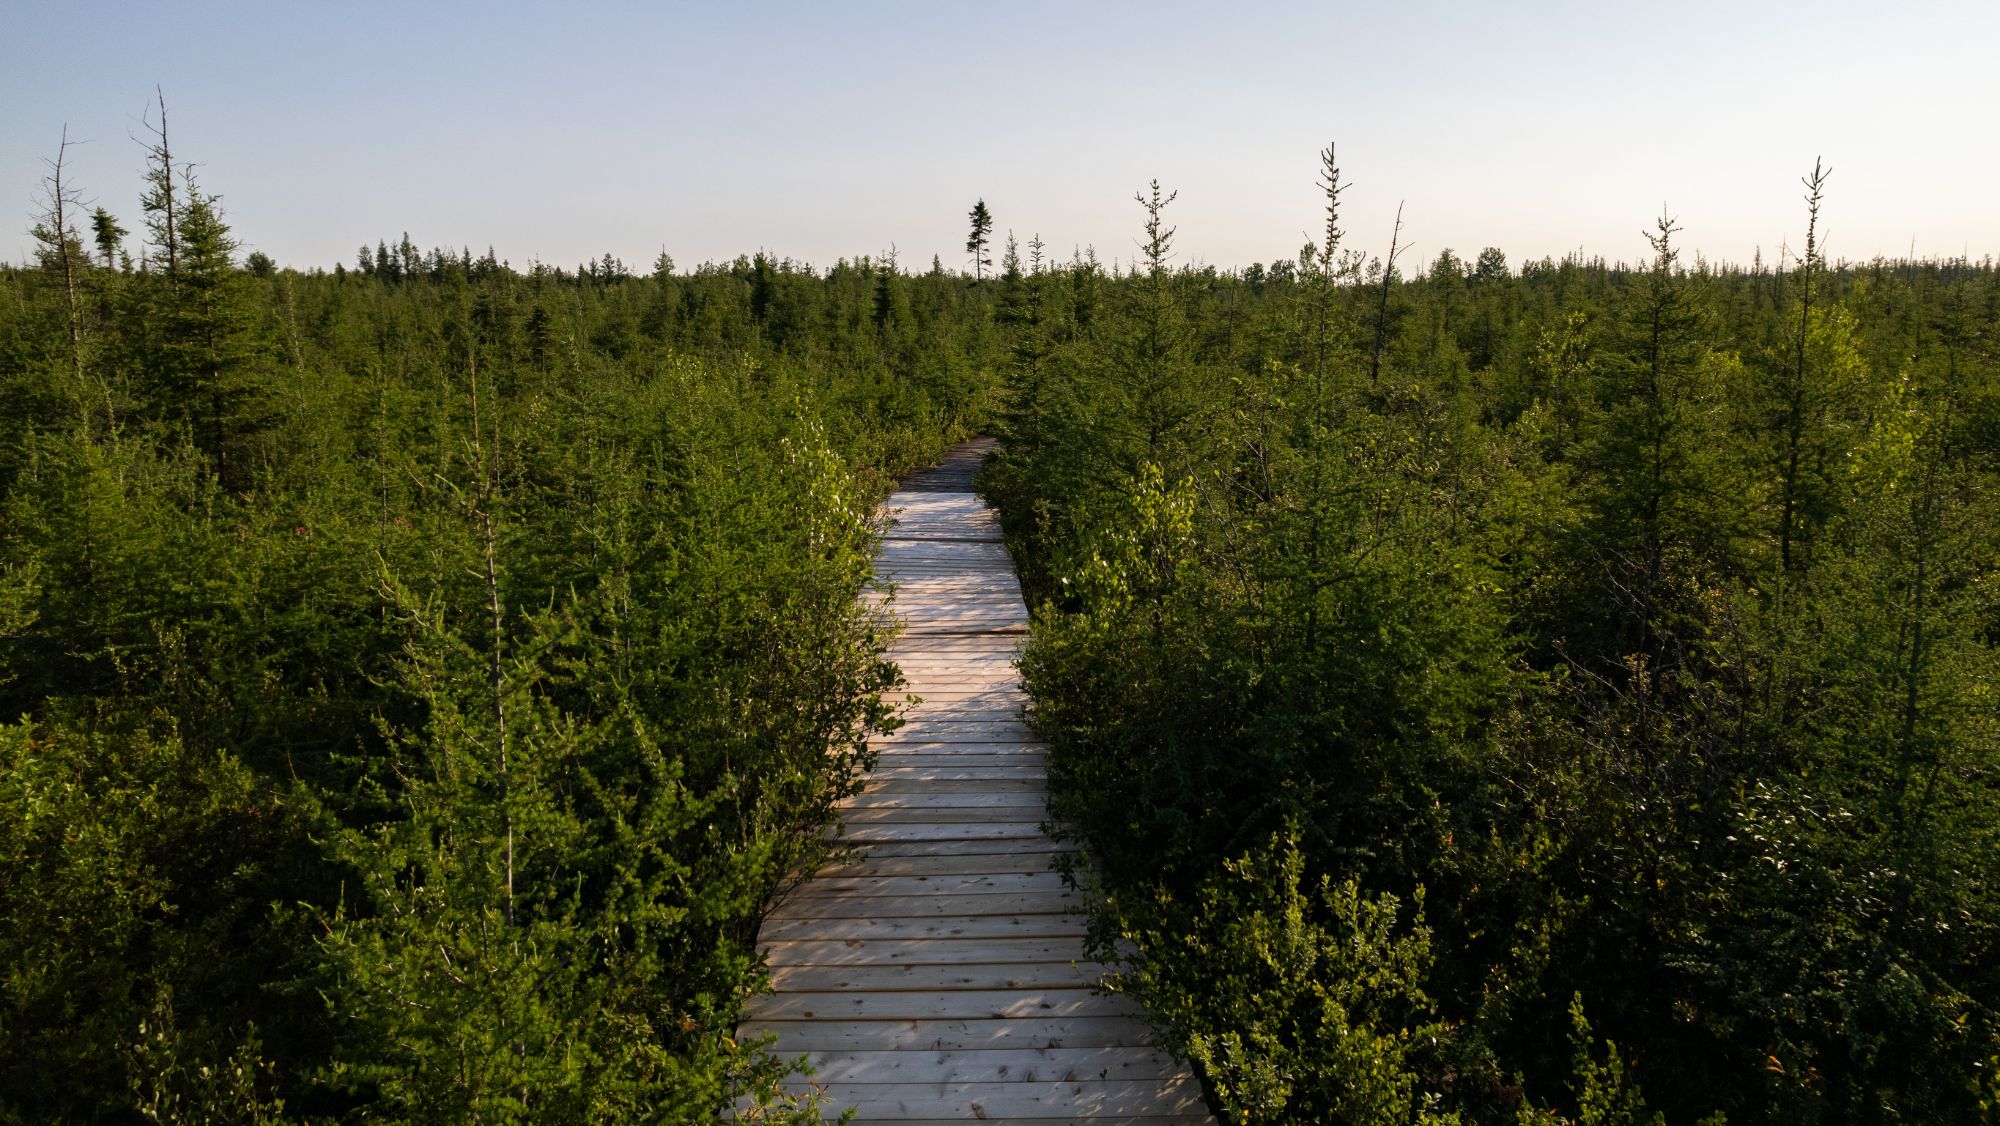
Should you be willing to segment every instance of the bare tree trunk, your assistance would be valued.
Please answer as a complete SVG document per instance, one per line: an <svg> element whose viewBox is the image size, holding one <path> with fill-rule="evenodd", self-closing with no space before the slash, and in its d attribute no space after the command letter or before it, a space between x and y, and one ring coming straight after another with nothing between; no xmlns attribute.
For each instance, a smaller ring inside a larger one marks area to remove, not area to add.
<svg viewBox="0 0 2000 1126"><path fill-rule="evenodd" d="M167 111L162 90L156 87L160 118L158 127L152 130L157 139L149 148L149 153L159 162L161 177L158 187L164 221L165 250L167 255L167 269L170 277L176 276L178 267L178 246L177 217L173 184L173 165L169 141Z"/></svg>
<svg viewBox="0 0 2000 1126"><path fill-rule="evenodd" d="M45 162L50 170L43 182L47 209L41 213L35 235L44 245L47 262L51 262L61 276L65 298L66 326L77 393L81 396L84 376L82 308L79 299L78 263L79 237L72 234L72 208L82 206L75 189L65 182L66 151L70 145L65 124L55 159Z"/></svg>
<svg viewBox="0 0 2000 1126"><path fill-rule="evenodd" d="M1371 387L1378 384L1381 360L1386 338L1386 311L1397 257L1400 252L1400 235L1404 203L1399 202L1389 254L1384 266L1381 291L1379 296L1376 326L1371 362L1370 381Z"/></svg>

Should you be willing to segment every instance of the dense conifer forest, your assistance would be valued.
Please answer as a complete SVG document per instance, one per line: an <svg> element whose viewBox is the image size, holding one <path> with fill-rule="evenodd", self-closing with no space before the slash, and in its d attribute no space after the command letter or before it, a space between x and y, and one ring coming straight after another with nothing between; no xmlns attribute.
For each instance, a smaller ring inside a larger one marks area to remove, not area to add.
<svg viewBox="0 0 2000 1126"><path fill-rule="evenodd" d="M0 1121L707 1121L739 1097L768 1102L763 1121L818 1121L809 1090L778 1091L787 1064L732 1033L759 978L755 928L773 892L824 854L821 831L901 700L885 623L858 607L888 483L966 435L1001 438L981 485L1000 510L1036 616L1022 662L1065 830L1089 845L1092 940L1230 1122L1979 1122L2000 1113L2000 273L1990 261L1829 261L1817 235L1839 181L1808 175L1795 258L1735 267L1691 256L1700 237L1659 216L1639 261L1369 254L1342 231L1333 151L1323 154L1321 231L1292 258L1222 270L1177 259L1171 190L1140 193L1130 269L1010 236L1004 200L974 208L966 269L903 270L892 253L818 268L764 254L691 269L604 259L567 270L385 239L332 268L286 268L239 245L222 208L169 147L162 117L134 212L85 211L57 156L33 229L36 259L0 270Z"/></svg>

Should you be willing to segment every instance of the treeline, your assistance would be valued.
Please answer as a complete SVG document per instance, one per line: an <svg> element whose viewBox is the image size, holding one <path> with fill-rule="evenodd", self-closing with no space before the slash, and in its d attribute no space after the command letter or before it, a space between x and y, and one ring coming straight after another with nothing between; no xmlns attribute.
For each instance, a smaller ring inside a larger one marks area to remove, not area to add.
<svg viewBox="0 0 2000 1126"><path fill-rule="evenodd" d="M37 260L0 275L0 797L0 1121L707 1121L734 1098L772 1102L763 1121L818 1121L818 1113L772 1092L786 1064L732 1038L739 1004L758 983L753 930L774 888L821 853L820 830L897 698L880 625L855 608L872 552L872 506L894 475L984 424L996 391L988 293L942 271L922 278L860 262L824 274L761 258L695 273L582 278L431 252L426 268L302 273L241 252L221 209L168 147L163 117L155 121L137 245L108 210L85 214L57 156L35 227Z"/></svg>
<svg viewBox="0 0 2000 1126"><path fill-rule="evenodd" d="M2000 1112L2000 333L2000 270L1961 260L1830 265L1818 241L1824 174L1808 176L1798 259L1778 269L1689 265L1677 226L1661 218L1638 267L1572 259L1510 269L1497 249L1416 269L1348 251L1338 215L1340 173L1326 152L1324 231L1293 260L1236 274L1175 267L1170 201L1157 187L1143 197L1142 261L1122 280L1082 263L1008 271L999 282L1010 353L1003 450L984 477L1024 566L1037 618L1023 664L1059 810L1093 848L1093 941L1178 1051L1192 1055L1229 1120L1244 1122L1974 1122Z"/></svg>

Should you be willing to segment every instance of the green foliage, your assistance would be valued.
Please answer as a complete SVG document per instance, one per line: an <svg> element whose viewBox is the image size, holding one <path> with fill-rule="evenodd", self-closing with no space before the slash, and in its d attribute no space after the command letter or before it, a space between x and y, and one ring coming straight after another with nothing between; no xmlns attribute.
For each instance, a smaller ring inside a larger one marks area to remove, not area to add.
<svg viewBox="0 0 2000 1126"><path fill-rule="evenodd" d="M92 1119L129 1109L162 1121L264 1121L283 1108L261 1053L257 1021L270 1010L243 972L261 970L267 979L286 969L287 948L244 949L260 934L274 939L265 916L304 824L281 793L226 754L197 752L173 738L66 723L21 724L0 728L0 963L8 967L0 1007L0 1084L9 1094L0 1112L18 1121Z"/></svg>
<svg viewBox="0 0 2000 1126"><path fill-rule="evenodd" d="M143 200L150 246L139 270L118 270L116 221L99 224L101 261L80 261L87 348L75 349L65 288L39 265L0 272L0 708L17 720L0 737L0 1121L707 1121L733 1102L747 1121L818 1122L816 1098L764 1044L733 1039L740 1004L764 982L754 951L758 920L780 882L822 856L821 830L891 713L884 624L857 607L872 555L874 504L894 477L980 427L998 402L992 300L966 280L843 263L825 273L771 257L635 277L609 257L575 274L385 241L353 270L301 272L238 256L220 207L170 158L161 121ZM891 292L885 324L873 320L878 287Z"/></svg>
<svg viewBox="0 0 2000 1126"><path fill-rule="evenodd" d="M331 274L243 261L219 206L172 157L162 115L149 145L138 269L105 211L89 258L68 219L43 233L44 260L0 275L0 709L0 1120L602 1121L817 1120L816 1094L733 1025L760 980L754 935L770 893L821 857L820 830L890 717L884 626L856 607L870 560L873 504L896 474L992 422L1005 442L985 473L1035 608L1023 669L1050 753L1051 802L1090 851L1091 940L1234 1121L1990 1122L2000 1104L2000 775L2000 579L2000 282L1989 263L1826 263L1813 178L1807 260L1793 274L1683 262L1664 219L1641 266L1441 254L1417 273L1342 248L1339 168L1322 153L1326 229L1298 254L1240 274L1174 264L1169 191L1142 192L1144 262L1130 274L1009 245L996 285L980 284L991 217L974 210L975 278L864 259L817 269L766 254L637 276L609 254L572 272L383 240Z"/></svg>
<svg viewBox="0 0 2000 1126"><path fill-rule="evenodd" d="M1050 743L1051 801L1092 854L1093 936L1176 1048L1198 1060L1221 1109L1244 1121L1387 1121L1434 1114L1478 1122L1988 1121L2000 1024L1991 873L2000 869L1995 781L1997 388L1995 273L1967 262L1831 267L1814 253L1795 277L1680 262L1673 221L1661 220L1640 269L1582 260L1465 264L1446 251L1418 278L1336 255L1339 177L1328 151L1326 244L1243 277L1167 266L1166 191L1144 195L1146 268L1105 280L1087 264L1025 275L1035 333L1013 366L1005 445L984 474L1029 587L1035 629L1022 661L1034 722Z"/></svg>
<svg viewBox="0 0 2000 1126"><path fill-rule="evenodd" d="M1193 904L1150 903L1126 924L1148 931L1118 935L1145 951L1112 985L1147 1003L1161 1025L1167 1047L1194 1060L1210 1081L1228 1121L1248 1123L1309 1121L1333 1123L1456 1122L1456 1115L1438 1113L1439 1096L1427 1090L1411 1059L1433 1049L1443 1031L1428 1021L1430 1002L1421 989L1432 955L1419 901L1406 924L1395 896L1365 898L1354 881L1336 885L1325 873L1309 884L1297 839L1273 839L1266 847L1224 864L1224 873L1200 889Z"/></svg>

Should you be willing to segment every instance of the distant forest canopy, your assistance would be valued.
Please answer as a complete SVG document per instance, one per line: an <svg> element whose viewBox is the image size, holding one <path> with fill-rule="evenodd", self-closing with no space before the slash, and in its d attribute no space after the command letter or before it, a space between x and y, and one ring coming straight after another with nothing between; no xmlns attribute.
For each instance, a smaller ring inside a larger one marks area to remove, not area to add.
<svg viewBox="0 0 2000 1126"><path fill-rule="evenodd" d="M608 256L571 271L384 241L329 269L293 270L242 250L221 206L173 149L160 112L135 215L88 207L53 159L27 265L0 267L0 714L0 1121L705 1121L737 1099L765 1103L767 1121L818 1121L811 1092L777 1090L787 1064L732 1038L740 1002L757 986L756 921L786 875L822 857L821 831L898 699L883 626L856 608L887 483L971 433L1004 439L982 485L1000 510L1037 615L1023 664L1060 811L1092 849L1095 941L1230 1122L1984 1122L2000 1113L2000 510L2000 272L1990 260L1827 262L1817 239L1829 182L1808 176L1797 258L1739 268L1684 261L1672 219L1657 219L1649 262L1436 255L1425 268L1349 249L1330 149L1320 233L1293 258L1234 271L1176 266L1170 190L1140 192L1132 269L1004 238L1005 209L973 207L965 268L904 269L893 253L819 269L759 254L682 273L665 254L642 274Z"/></svg>

